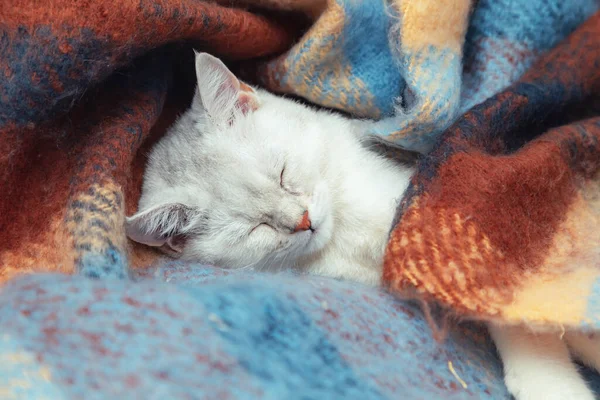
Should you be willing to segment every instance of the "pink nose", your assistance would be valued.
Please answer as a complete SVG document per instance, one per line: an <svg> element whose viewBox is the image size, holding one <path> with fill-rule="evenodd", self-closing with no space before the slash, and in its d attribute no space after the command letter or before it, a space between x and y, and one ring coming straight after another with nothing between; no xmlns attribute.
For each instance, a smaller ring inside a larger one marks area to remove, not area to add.
<svg viewBox="0 0 600 400"><path fill-rule="evenodd" d="M305 211L299 224L295 227L294 232L305 231L311 229L311 220L310 222L308 211Z"/></svg>

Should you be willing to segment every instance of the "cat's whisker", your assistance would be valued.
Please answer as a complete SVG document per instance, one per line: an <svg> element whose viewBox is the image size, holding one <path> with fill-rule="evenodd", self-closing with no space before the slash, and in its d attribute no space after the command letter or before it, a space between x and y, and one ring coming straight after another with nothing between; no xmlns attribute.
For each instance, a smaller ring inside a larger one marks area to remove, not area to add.
<svg viewBox="0 0 600 400"><path fill-rule="evenodd" d="M290 252L286 252L286 254L285 254L283 259L280 265L282 269L287 267L286 266L285 263L286 261L289 257L291 253Z"/></svg>
<svg viewBox="0 0 600 400"><path fill-rule="evenodd" d="M271 268L273 263L270 261L273 259L277 256L277 253L270 253L262 260L261 261L262 264L260 265L264 268L261 268L261 271L267 271L272 272Z"/></svg>
<svg viewBox="0 0 600 400"><path fill-rule="evenodd" d="M244 266L236 269L236 270L240 271L250 269L256 265L261 260L254 262Z"/></svg>

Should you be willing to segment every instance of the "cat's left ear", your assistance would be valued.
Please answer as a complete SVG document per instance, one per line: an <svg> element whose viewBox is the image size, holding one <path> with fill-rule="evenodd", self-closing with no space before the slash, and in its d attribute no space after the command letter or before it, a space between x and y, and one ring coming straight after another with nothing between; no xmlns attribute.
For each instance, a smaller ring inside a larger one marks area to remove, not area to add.
<svg viewBox="0 0 600 400"><path fill-rule="evenodd" d="M257 109L259 105L259 100L255 91L249 86L239 81L235 75L226 67L224 63L210 54L195 52L195 66L198 85L197 94L200 98L201 104L211 118L217 121L225 121L230 119L234 111L238 110L245 114Z"/></svg>
<svg viewBox="0 0 600 400"><path fill-rule="evenodd" d="M187 238L194 230L201 228L204 215L199 209L179 203L168 203L162 205L156 206L144 211L139 212L132 216L126 218L125 227L127 236L133 241L153 247L159 247L171 254L176 255L182 252L184 246Z"/></svg>

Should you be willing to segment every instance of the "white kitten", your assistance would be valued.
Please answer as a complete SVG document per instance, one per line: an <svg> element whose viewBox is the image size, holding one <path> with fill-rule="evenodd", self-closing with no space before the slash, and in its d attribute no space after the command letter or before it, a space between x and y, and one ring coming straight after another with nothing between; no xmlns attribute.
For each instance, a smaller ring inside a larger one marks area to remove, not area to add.
<svg viewBox="0 0 600 400"><path fill-rule="evenodd" d="M316 274L349 279L372 285L379 284L382 273L383 257L395 210L409 182L414 168L396 163L368 149L359 130L363 124L330 112L316 110L241 83L219 60L207 54L196 54L198 89L191 107L153 149L147 166L138 213L127 219L127 233L132 240L152 246L159 246L175 257L230 268L252 266L268 269L289 267Z"/></svg>
<svg viewBox="0 0 600 400"><path fill-rule="evenodd" d="M316 110L241 83L219 60L207 54L196 54L196 68L198 87L193 103L152 151L146 171L138 213L127 219L127 235L137 242L158 247L175 257L230 268L253 266L266 269L295 268L306 272L376 285L380 283L385 248L397 205L407 186L414 168L395 163L368 149L363 139L367 123L350 120L336 114ZM535 335L520 328L503 328L491 326L490 330L504 362L507 387L518 400L586 400L594 398L571 361L566 345L558 335ZM567 332L565 339L579 359L596 368L600 367L600 340Z"/></svg>

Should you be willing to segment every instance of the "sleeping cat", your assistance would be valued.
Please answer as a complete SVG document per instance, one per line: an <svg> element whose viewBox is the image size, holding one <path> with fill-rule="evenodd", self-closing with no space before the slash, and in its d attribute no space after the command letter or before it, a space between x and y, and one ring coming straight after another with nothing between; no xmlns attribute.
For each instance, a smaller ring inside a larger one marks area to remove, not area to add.
<svg viewBox="0 0 600 400"><path fill-rule="evenodd" d="M414 171L414 166L396 163L372 151L366 143L364 134L368 123L351 120L333 113L310 108L240 82L221 61L207 54L197 53L196 58L197 90L191 106L153 149L148 162L138 212L126 221L127 234L133 241L160 248L173 257L231 268L251 268L271 270L287 267L314 274L351 280L376 286L381 282L384 253L396 208ZM490 330L505 364L506 384L518 400L535 399L585 400L594 398L570 359L566 344L558 335L528 333L526 329L491 326ZM595 368L600 367L600 342L583 335L568 333L564 336L575 355Z"/></svg>
<svg viewBox="0 0 600 400"><path fill-rule="evenodd" d="M384 251L397 204L407 186L413 171L412 167L403 167L369 150L361 144L355 123L336 114L317 111L261 90L255 90L242 83L218 60L207 54L197 54L198 90L191 106L152 151L147 167L138 213L127 220L127 233L133 240L152 246L160 246L169 253L182 259L233 268L252 266L258 269L273 269L283 265L316 274L349 279L375 285L381 280Z"/></svg>

